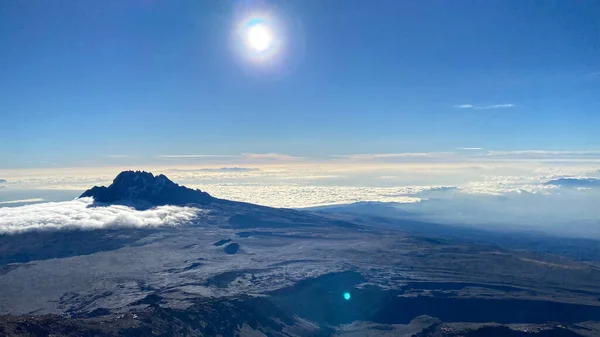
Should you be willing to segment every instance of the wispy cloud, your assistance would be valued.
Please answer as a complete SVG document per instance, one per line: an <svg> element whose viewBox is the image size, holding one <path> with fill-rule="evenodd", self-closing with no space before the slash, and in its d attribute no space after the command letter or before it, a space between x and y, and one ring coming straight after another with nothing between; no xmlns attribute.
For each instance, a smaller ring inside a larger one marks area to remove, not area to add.
<svg viewBox="0 0 600 337"><path fill-rule="evenodd" d="M471 158L475 160L483 158L495 161L518 162L519 161L548 162L563 162L567 163L586 162L600 162L600 151L567 151L545 150L519 150L515 151L488 151L481 153L475 153Z"/></svg>
<svg viewBox="0 0 600 337"><path fill-rule="evenodd" d="M543 161L588 162L600 161L600 151L576 151L536 150L523 150L507 151L489 150L479 147L458 147L456 151L438 152L377 153L369 154L358 154L336 155L331 156L332 162L343 160L362 162L380 162L393 163L416 162L434 162L445 163L467 161L487 160L498 161Z"/></svg>
<svg viewBox="0 0 600 337"><path fill-rule="evenodd" d="M334 158L342 159L363 160L385 159L394 158L411 158L428 157L432 155L432 153L414 153L408 152L406 153L385 153L363 154L336 155L331 156Z"/></svg>
<svg viewBox="0 0 600 337"><path fill-rule="evenodd" d="M278 153L243 153L236 155L207 154L189 154L159 155L155 158L162 159L212 159L210 158L219 159L217 158L225 159L229 159L228 161L234 160L247 161L276 161L274 160L287 161L301 159L303 157L296 157L291 155Z"/></svg>
<svg viewBox="0 0 600 337"><path fill-rule="evenodd" d="M134 158L135 158L135 156L123 154L110 154L112 155L108 155L105 157L116 159Z"/></svg>
<svg viewBox="0 0 600 337"><path fill-rule="evenodd" d="M297 157L285 154L275 153L243 153L242 155L243 159L252 160L280 160L285 161L301 159L301 157Z"/></svg>
<svg viewBox="0 0 600 337"><path fill-rule="evenodd" d="M42 202L46 200L42 198L32 198L30 199L11 200L7 201L0 201L0 204L10 204L25 203L29 203Z"/></svg>
<svg viewBox="0 0 600 337"><path fill-rule="evenodd" d="M222 167L220 168L210 168L188 169L172 169L166 170L169 172L253 172L260 171L260 169L258 168L235 167Z"/></svg>
<svg viewBox="0 0 600 337"><path fill-rule="evenodd" d="M451 106L454 108L467 109L498 109L509 108L513 108L517 105L510 103L502 103L504 104L500 104L486 105L480 106L469 104L463 104L455 105Z"/></svg>
<svg viewBox="0 0 600 337"><path fill-rule="evenodd" d="M475 107L475 109L497 109L508 108L512 108L516 105L509 103L506 104L499 104L483 106Z"/></svg>
<svg viewBox="0 0 600 337"><path fill-rule="evenodd" d="M191 158L226 158L233 157L230 155L226 155L206 154L181 154L177 155L157 155L156 158L172 159Z"/></svg>
<svg viewBox="0 0 600 337"><path fill-rule="evenodd" d="M516 150L514 151L489 151L485 154L494 156L495 155L558 155L556 156L565 155L592 156L596 156L600 155L600 151L585 151L575 150L571 151L567 150L559 150L561 151L553 150Z"/></svg>

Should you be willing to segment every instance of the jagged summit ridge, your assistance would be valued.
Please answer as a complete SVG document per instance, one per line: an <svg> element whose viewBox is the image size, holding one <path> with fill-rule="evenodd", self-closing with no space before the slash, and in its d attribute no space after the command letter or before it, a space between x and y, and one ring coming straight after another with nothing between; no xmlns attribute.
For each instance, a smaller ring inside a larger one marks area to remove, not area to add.
<svg viewBox="0 0 600 337"><path fill-rule="evenodd" d="M93 197L95 202L108 203L125 202L123 201L136 202L146 202L152 205L161 205L206 204L210 203L213 199L208 193L178 185L162 174L155 176L152 173L143 171L123 171L117 175L110 186L96 186L84 192L80 197Z"/></svg>

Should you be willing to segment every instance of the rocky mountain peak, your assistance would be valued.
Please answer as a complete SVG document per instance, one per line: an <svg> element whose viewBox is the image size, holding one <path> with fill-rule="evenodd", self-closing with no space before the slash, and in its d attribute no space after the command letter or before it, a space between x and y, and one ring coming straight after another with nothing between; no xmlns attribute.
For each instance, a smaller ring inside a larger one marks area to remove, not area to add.
<svg viewBox="0 0 600 337"><path fill-rule="evenodd" d="M159 205L205 204L210 203L213 199L208 193L178 185L162 174L155 176L152 173L143 171L123 171L116 176L111 185L107 187L101 186L96 186L84 192L80 197L93 197L96 202L105 203L132 202L144 202L154 206Z"/></svg>

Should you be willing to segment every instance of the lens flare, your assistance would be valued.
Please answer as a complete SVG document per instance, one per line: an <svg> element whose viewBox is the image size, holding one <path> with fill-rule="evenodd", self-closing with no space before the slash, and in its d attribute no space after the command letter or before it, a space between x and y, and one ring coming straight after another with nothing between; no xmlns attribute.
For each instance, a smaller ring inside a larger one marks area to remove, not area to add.
<svg viewBox="0 0 600 337"><path fill-rule="evenodd" d="M351 298L351 294L349 292L345 292L344 295L344 299L346 300L350 300Z"/></svg>

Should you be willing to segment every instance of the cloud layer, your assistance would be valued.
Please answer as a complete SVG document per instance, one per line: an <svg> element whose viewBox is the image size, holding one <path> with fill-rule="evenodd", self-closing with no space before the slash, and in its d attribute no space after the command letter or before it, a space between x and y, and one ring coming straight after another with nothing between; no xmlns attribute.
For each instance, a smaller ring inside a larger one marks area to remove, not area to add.
<svg viewBox="0 0 600 337"><path fill-rule="evenodd" d="M116 227L144 227L175 226L183 224L195 218L202 211L196 208L173 206L162 206L152 209L139 211L126 206L114 205L103 207L87 207L93 202L93 198L83 198L70 201L45 203L15 207L0 207L0 234L13 233L35 230L51 230L75 228L84 229L92 229Z"/></svg>
<svg viewBox="0 0 600 337"><path fill-rule="evenodd" d="M263 186L249 185L213 185L204 189L215 197L259 204L268 206L290 208L299 208L315 206L352 203L360 201L379 201L403 203L417 202L422 199L414 194L436 188L438 187L396 187L392 188L376 187L321 186L267 185Z"/></svg>
<svg viewBox="0 0 600 337"><path fill-rule="evenodd" d="M230 158L218 163L186 165L169 161L168 165L140 167L156 174L164 173L178 184L200 189L220 198L250 202L268 206L296 208L363 201L397 202L445 222L480 224L500 221L511 225L536 226L566 231L576 228L582 233L600 226L600 212L595 211L600 203L600 187L596 184L600 176L600 151L589 150L581 151L532 150L502 151L472 147L446 152L405 152L342 154L325 158L301 158L271 153L244 155L252 162L238 161L229 163ZM108 185L120 171L137 167L89 168L22 170L0 170L0 176L8 180L6 187L0 190L0 201L42 198L51 201L60 201L72 198L94 185ZM24 214L44 213L48 213L44 219L32 221L34 228L49 226L59 227L72 226L93 228L112 225L147 226L184 222L189 216L169 208L154 210L165 214L142 213L124 208L106 208L107 215L76 204L60 204L56 207L62 210L53 213L42 205L30 205L25 208L17 208ZM31 225L25 219L3 209L0 215L0 224L13 230ZM73 220L80 211L86 223ZM57 196L46 191L71 190ZM164 218L170 216L175 217L173 222ZM62 217L67 221L51 222Z"/></svg>

